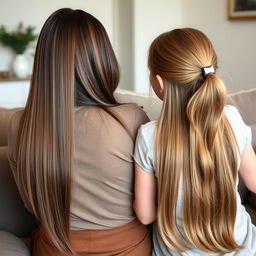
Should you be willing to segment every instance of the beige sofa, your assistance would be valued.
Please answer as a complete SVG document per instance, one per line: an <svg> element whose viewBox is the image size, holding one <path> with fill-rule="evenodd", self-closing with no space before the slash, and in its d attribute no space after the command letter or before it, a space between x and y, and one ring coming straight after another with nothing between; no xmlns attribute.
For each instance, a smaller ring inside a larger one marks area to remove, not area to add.
<svg viewBox="0 0 256 256"><path fill-rule="evenodd" d="M7 129L10 118L16 109L0 109L0 210L0 230L9 232L19 237L29 237L32 229L37 225L35 218L25 209L18 192L10 169L7 157L8 144L7 139ZM253 90L241 91L230 95L229 102L238 107L246 123L252 127L253 135L253 145L256 146L256 117L254 108L256 100L256 89ZM115 93L116 98L121 102L134 102L143 107L143 108L151 120L157 118L161 109L161 101L153 95L145 95L137 94L129 91L119 90ZM247 190L241 182L239 187L243 204L245 205L252 218L253 221L256 225L256 195Z"/></svg>

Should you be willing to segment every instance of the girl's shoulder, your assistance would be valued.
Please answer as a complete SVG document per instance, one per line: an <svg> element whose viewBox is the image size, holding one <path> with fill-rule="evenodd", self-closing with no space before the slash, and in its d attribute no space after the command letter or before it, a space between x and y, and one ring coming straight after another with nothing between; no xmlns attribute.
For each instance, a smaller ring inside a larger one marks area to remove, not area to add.
<svg viewBox="0 0 256 256"><path fill-rule="evenodd" d="M232 128L238 144L241 153L247 146L248 146L251 144L252 136L251 132L251 128L246 124L245 123L238 109L234 106L230 105L226 105L224 109L224 112Z"/></svg>
<svg viewBox="0 0 256 256"><path fill-rule="evenodd" d="M240 116L240 114L238 110L235 106L231 105L225 105L224 110L225 115L229 118L231 119L236 118Z"/></svg>
<svg viewBox="0 0 256 256"><path fill-rule="evenodd" d="M241 129L247 127L247 126L244 121L238 109L234 106L230 105L226 105L224 108L224 111L225 115L227 118L233 129L234 130Z"/></svg>
<svg viewBox="0 0 256 256"><path fill-rule="evenodd" d="M155 137L156 133L157 124L157 120L153 120L153 121L148 122L140 126L140 128L138 132L137 139L137 145L141 144L145 144L146 145L150 148L154 148Z"/></svg>
<svg viewBox="0 0 256 256"><path fill-rule="evenodd" d="M140 129L140 133L141 133L146 136L153 137L156 131L157 124L157 120L154 120L150 121L142 125L141 125Z"/></svg>

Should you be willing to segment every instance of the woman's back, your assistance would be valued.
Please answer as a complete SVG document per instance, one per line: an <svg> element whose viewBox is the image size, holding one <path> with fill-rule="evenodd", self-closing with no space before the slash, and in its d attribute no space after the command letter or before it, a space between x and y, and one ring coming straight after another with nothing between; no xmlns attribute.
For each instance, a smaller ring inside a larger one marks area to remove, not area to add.
<svg viewBox="0 0 256 256"><path fill-rule="evenodd" d="M133 138L131 138L125 129L109 114L101 108L93 106L84 106L75 108L74 137L75 146L74 157L74 168L72 180L70 228L74 230L78 230L111 229L126 224L135 218L132 207L133 193L133 157L134 141L138 128L142 124L148 121L148 118L143 110L135 104L126 104L114 107L110 107L111 111L118 115L127 126ZM16 150L18 130L23 111L16 112L11 120L9 134L9 153L11 162L16 163ZM15 171L16 167L14 163L13 169ZM30 202L24 202L28 205Z"/></svg>
<svg viewBox="0 0 256 256"><path fill-rule="evenodd" d="M105 110L99 107L93 106L88 106L76 107L74 113L74 167L72 175L70 222L70 229L76 231L70 231L71 239L71 244L76 251L91 253L97 251L103 255L118 255L122 253L127 253L135 256L144 254L149 255L151 251L150 240L149 234L146 227L142 225L136 220L132 207L132 202L134 195L133 183L134 179L133 158L134 141L139 126L148 121L148 118L143 110L138 106L134 104L124 104L107 109L112 112L125 124L129 132L114 118ZM22 119L23 110L16 112L11 119L9 128L9 153L10 161L15 177L17 174L16 164L17 158L16 154L19 126ZM33 252L37 255L61 255L56 249L49 245L47 235L43 226L33 233ZM25 205L29 208L30 202L24 201ZM101 232L92 234L93 230Z"/></svg>
<svg viewBox="0 0 256 256"><path fill-rule="evenodd" d="M131 189L132 143L126 139L135 137L136 129L142 121L138 121L137 127L134 123L128 124L132 119L134 111L130 110L131 114L115 111L120 105L115 99L113 94L119 82L119 66L106 31L104 27L96 18L82 10L75 10L64 8L58 10L48 17L40 33L36 49L29 96L17 129L16 152L14 171L16 181L22 197L36 217L40 224L37 237L38 242L44 236L46 241L45 246L34 241L33 253L37 255L54 255L58 252L74 252L87 253L87 248L83 249L76 247L79 240L77 235L81 229L96 229L109 228L115 233L114 227L127 223L134 227L134 231L139 230L147 234L147 229L135 220L128 222L133 219L131 211ZM109 244L113 253L109 254L109 248L100 247L97 238L85 244L84 237L91 237L86 232L82 232L82 244L95 249L101 248L103 253L110 255L119 255L119 249L114 246L119 245L127 250L131 250L138 255L138 243L145 242L147 253L150 249L150 243L149 239L138 238L134 244L128 242L124 245L117 244L115 235L112 239L103 231L102 237L110 240L104 244ZM111 144L107 139L110 134L104 132L108 130L109 124L112 131L118 134L120 129L123 134L124 151L117 149L115 158L111 152L112 145L116 148L115 135L111 136ZM115 172L123 163L125 158L129 162L129 168L125 167L127 177L123 178L123 183L115 176ZM116 195L114 191L124 199L126 206L130 205L128 212L122 212L120 204L111 198ZM129 152L122 158L118 153ZM106 215L111 212L110 208L114 209L110 218ZM123 235L128 236L127 230L123 230ZM117 219L109 224L109 219ZM46 252L50 247L55 250ZM107 181L106 177L114 179ZM77 232L71 229L80 229ZM70 228L70 215L72 224ZM102 232L97 230L100 236ZM120 189L122 183L123 190ZM107 203L103 202L106 198Z"/></svg>
<svg viewBox="0 0 256 256"><path fill-rule="evenodd" d="M92 106L88 107L85 106L76 108L75 113L75 124L74 128L75 136L75 144L74 165L73 180L71 198L71 229L84 229L88 230L101 229L108 229L120 226L126 224L135 218L132 207L133 193L133 177L134 173L133 166L133 158L134 140L139 126L149 120L145 113L141 108L134 104L125 104L109 108L119 116L126 125L134 139L132 139L124 128L109 114L101 108Z"/></svg>

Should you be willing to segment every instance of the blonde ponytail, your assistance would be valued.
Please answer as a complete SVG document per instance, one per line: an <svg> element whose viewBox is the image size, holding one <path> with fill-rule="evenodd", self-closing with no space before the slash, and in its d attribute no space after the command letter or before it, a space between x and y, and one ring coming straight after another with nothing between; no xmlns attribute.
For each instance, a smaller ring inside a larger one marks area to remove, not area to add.
<svg viewBox="0 0 256 256"><path fill-rule="evenodd" d="M217 68L217 58L210 42L206 36L198 30L190 29L178 29L161 35L152 43L149 54L149 69L154 74L158 74L164 78L166 85L162 111L158 122L156 134L156 171L158 186L158 212L157 220L159 233L166 246L175 251L181 252L193 247L208 253L227 253L242 248L236 242L234 236L234 229L236 213L237 152L236 140L231 127L224 113L224 107L226 100L226 90L224 84L217 75L209 74L204 78L201 73L201 68L210 64ZM178 195L183 197L183 224L177 224L176 210Z"/></svg>
<svg viewBox="0 0 256 256"><path fill-rule="evenodd" d="M235 241L233 236L236 211L236 186L237 168L236 149L235 138L232 130L225 116L223 111L226 98L226 92L225 87L221 80L215 75L209 74L200 87L192 97L188 103L187 110L187 117L189 121L189 168L184 170L183 174L184 192L184 202L183 206L184 222L184 230L189 241L201 250L209 252L231 252L240 247ZM231 147L227 146L231 143Z"/></svg>

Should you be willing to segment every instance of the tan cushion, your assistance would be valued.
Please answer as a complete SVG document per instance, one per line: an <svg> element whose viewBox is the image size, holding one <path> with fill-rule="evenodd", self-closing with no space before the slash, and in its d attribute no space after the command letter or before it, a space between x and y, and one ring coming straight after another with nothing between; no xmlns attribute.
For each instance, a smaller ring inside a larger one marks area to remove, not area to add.
<svg viewBox="0 0 256 256"><path fill-rule="evenodd" d="M8 139L7 132L9 121L13 113L17 111L18 109L19 108L8 109L4 108L0 108L0 146L7 146L8 144Z"/></svg>
<svg viewBox="0 0 256 256"><path fill-rule="evenodd" d="M256 116L254 107L256 102L256 89L252 89L248 90L243 90L229 95L229 103L237 107L243 118L246 124L250 126L252 130L252 145L255 151L256 151ZM253 223L256 224L256 194L255 194L251 192L241 183L240 184L239 189L242 199L242 201L246 203L246 209L250 215Z"/></svg>
<svg viewBox="0 0 256 256"><path fill-rule="evenodd" d="M27 246L25 245L23 241L12 234L7 232L1 231L0 232L0 248L1 256L29 256L31 255L29 250Z"/></svg>
<svg viewBox="0 0 256 256"><path fill-rule="evenodd" d="M162 105L162 101L153 94L142 94L126 90L118 89L117 89L114 94L117 101L121 103L136 103L143 108L150 120L156 120L159 116L161 109Z"/></svg>

